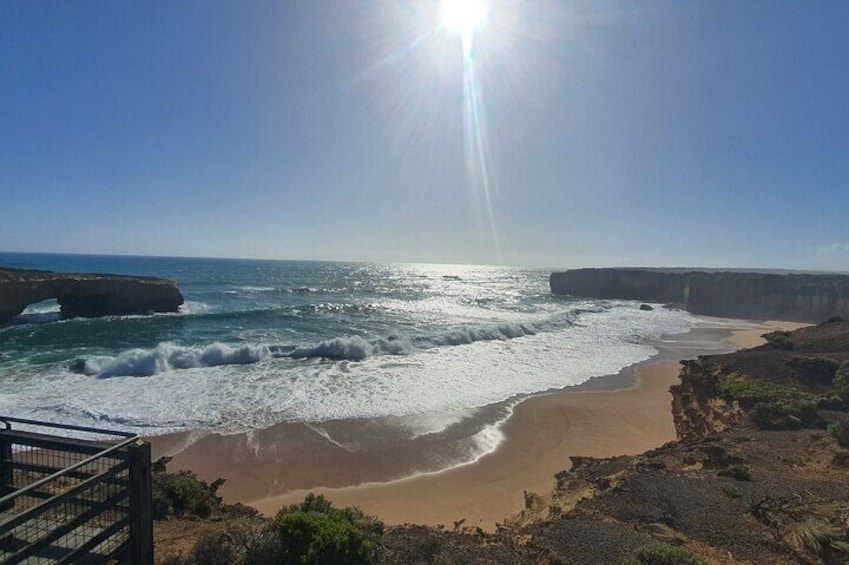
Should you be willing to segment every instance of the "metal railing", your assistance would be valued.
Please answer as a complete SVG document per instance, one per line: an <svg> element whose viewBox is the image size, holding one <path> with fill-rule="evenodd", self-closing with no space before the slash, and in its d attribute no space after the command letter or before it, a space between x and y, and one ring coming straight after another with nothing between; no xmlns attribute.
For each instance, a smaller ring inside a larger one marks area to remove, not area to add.
<svg viewBox="0 0 849 565"><path fill-rule="evenodd" d="M50 423L0 416L0 510L0 564L124 563L147 565L153 562L152 519L152 495L150 469L150 446L133 433Z"/></svg>

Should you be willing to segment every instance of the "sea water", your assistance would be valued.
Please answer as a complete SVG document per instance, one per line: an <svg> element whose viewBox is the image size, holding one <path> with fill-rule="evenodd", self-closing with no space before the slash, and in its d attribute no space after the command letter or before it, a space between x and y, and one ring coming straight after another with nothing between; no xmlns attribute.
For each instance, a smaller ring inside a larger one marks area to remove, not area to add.
<svg viewBox="0 0 849 565"><path fill-rule="evenodd" d="M656 354L648 341L688 330L693 321L687 313L660 307L644 312L632 301L575 299L551 294L548 281L550 271L508 267L419 264L395 264L23 254L0 254L0 267L155 276L176 280L186 300L179 313L61 320L55 300L32 305L16 320L0 329L0 415L135 431L149 436L178 431L212 431L227 434L261 429L280 422L302 422L321 430L321 424L346 419L373 419L403 423L411 438L436 433L474 418L487 406L508 406L529 394L577 385L592 378L610 374ZM494 442L493 422L481 422L477 432L483 451Z"/></svg>

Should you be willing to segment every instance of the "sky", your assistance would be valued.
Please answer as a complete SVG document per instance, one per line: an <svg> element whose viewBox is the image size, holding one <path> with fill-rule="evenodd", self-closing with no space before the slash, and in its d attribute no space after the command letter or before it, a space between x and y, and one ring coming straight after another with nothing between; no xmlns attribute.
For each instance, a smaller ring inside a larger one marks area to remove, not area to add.
<svg viewBox="0 0 849 565"><path fill-rule="evenodd" d="M553 267L608 266L694 266L849 270L849 2L838 0L541 1L491 0L467 50L459 33L443 24L440 1L220 0L74 1L5 0L0 6L0 251L508 264Z"/></svg>

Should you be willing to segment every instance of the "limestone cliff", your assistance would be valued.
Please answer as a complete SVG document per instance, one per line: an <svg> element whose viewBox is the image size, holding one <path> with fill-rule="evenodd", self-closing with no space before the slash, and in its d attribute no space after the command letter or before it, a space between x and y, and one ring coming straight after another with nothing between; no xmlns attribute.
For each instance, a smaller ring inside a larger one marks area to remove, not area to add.
<svg viewBox="0 0 849 565"><path fill-rule="evenodd" d="M98 274L71 274L10 269L0 269L0 324L8 322L23 312L27 305L49 299L56 299L60 306L63 318L114 315L141 314L151 312L176 312L184 300L174 281L153 278Z"/></svg>
<svg viewBox="0 0 849 565"><path fill-rule="evenodd" d="M739 406L721 397L716 390L718 381L722 378L718 368L699 359L682 362L680 376L681 382L671 387L673 417L677 436L680 440L689 440L698 439L717 432L722 432L741 422L745 417Z"/></svg>
<svg viewBox="0 0 849 565"><path fill-rule="evenodd" d="M849 276L826 274L775 274L752 272L666 270L660 269L577 269L553 274L550 278L551 291L556 294L667 303L682 307L694 313L714 316L756 319L773 319L817 323L833 316L849 317Z"/></svg>

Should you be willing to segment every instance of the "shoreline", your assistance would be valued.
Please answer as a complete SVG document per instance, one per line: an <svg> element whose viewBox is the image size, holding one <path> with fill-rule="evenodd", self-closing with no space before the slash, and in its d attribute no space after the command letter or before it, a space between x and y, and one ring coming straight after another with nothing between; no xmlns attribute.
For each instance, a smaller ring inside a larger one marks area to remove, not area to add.
<svg viewBox="0 0 849 565"><path fill-rule="evenodd" d="M660 352L650 359L625 368L617 374L592 379L579 386L532 395L500 408L506 411L497 429L502 438L495 448L468 462L440 467L440 460L426 461L438 470L421 470L421 445L427 445L427 436L419 442L390 441L382 448L359 453L340 444L331 445L331 438L310 425L284 423L262 430L229 436L210 434L197 439L190 433L151 438L155 456L177 453L169 469L190 469L205 480L228 479L219 492L227 502L242 502L272 516L281 506L300 502L307 493L323 494L339 506L354 505L390 524L413 523L450 526L457 521L487 530L525 508L525 491L545 495L554 487L554 474L570 467L570 456L605 457L640 453L675 439L668 388L678 380L679 362L702 354L724 353L762 343L761 334L778 329L789 329L806 325L697 317L691 332L649 343ZM341 423L338 427L353 426L350 435L374 433L381 423Z"/></svg>

